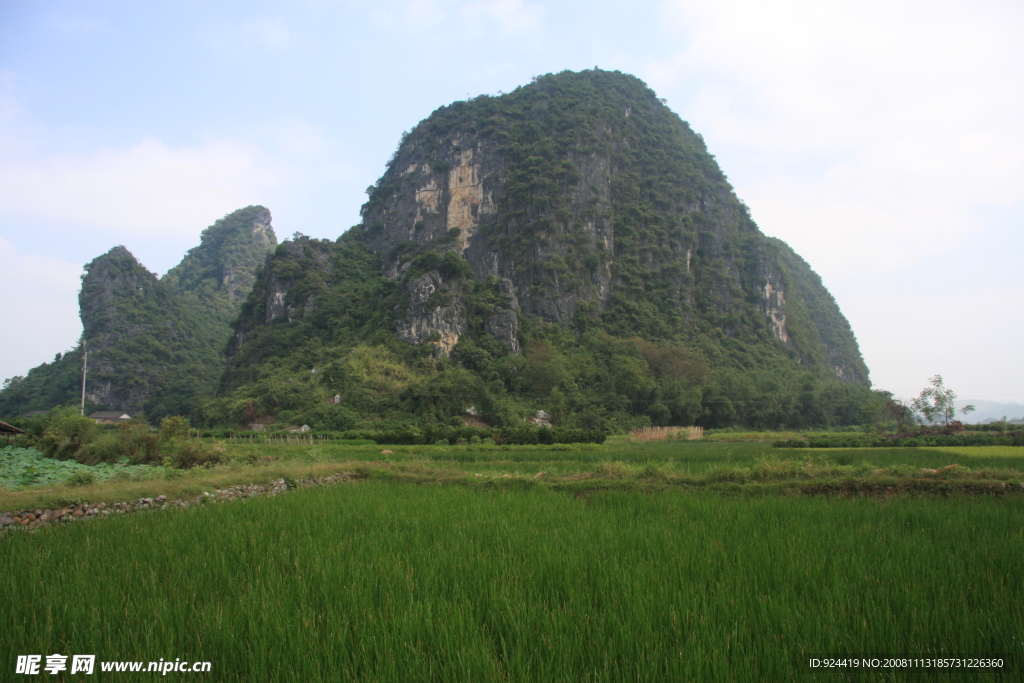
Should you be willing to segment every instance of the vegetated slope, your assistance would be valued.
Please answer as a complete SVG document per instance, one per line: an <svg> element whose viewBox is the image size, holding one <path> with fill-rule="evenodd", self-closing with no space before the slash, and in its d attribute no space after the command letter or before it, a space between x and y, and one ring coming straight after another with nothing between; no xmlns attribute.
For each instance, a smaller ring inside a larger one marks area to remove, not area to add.
<svg viewBox="0 0 1024 683"><path fill-rule="evenodd" d="M124 246L115 247L86 266L79 298L84 340L89 349L89 371L86 396L90 408L100 406L155 418L169 414L191 414L201 396L211 393L224 369L223 348L231 333L231 324L254 281L256 270L277 243L266 208L250 206L223 217L203 232L200 245L190 250L182 262L160 279L144 268ZM0 395L0 414L11 415L79 401L82 355L81 345L53 362L33 368L25 378L14 378Z"/></svg>
<svg viewBox="0 0 1024 683"><path fill-rule="evenodd" d="M590 71L543 76L507 95L479 98L442 107L404 136L383 177L369 191L362 222L333 243L305 238L280 245L241 313L231 349L232 372L223 397L207 407L210 421L302 420L317 428L406 420L449 420L473 403L492 424L514 422L541 407L569 425L656 423L769 426L850 423L859 419L859 405L869 394L868 372L847 321L810 267L785 244L762 235L699 137L638 79L616 72Z"/></svg>
<svg viewBox="0 0 1024 683"><path fill-rule="evenodd" d="M276 236L271 225L272 218L269 210L261 206L249 206L231 213L202 232L200 245L191 249L181 262L166 273L162 280L194 305L209 311L226 327L225 340L230 334L230 326L254 285L256 269L263 264L267 256L277 245Z"/></svg>

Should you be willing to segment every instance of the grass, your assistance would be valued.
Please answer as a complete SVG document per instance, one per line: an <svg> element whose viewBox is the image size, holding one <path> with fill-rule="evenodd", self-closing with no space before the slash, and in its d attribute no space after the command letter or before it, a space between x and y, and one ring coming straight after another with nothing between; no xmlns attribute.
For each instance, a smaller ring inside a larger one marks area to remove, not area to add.
<svg viewBox="0 0 1024 683"><path fill-rule="evenodd" d="M1004 482L1015 491L1024 479L1024 448L1008 447L820 449L778 449L765 442L633 442L623 439L603 445L505 446L394 446L325 444L312 446L225 444L228 460L220 466L183 471L152 468L146 473L83 485L56 484L0 491L0 511L54 507L83 502L114 502L166 494L170 499L193 497L211 489L280 478L297 479L348 471L358 477L395 479L412 482L443 482L469 486L492 485L495 478L523 479L534 485L576 490L599 488L709 488L756 493L786 492L826 493L955 492L985 492L1000 489ZM935 475L923 473L956 464L958 468Z"/></svg>
<svg viewBox="0 0 1024 683"><path fill-rule="evenodd" d="M984 458L988 459L997 458L1015 459L1018 462L1024 461L1024 450L1019 447L1009 446L977 446L973 447L935 447L928 450L954 454L959 457L975 459L978 458Z"/></svg>
<svg viewBox="0 0 1024 683"><path fill-rule="evenodd" d="M513 490L368 481L324 489L301 490L278 497L112 518L86 524L7 535L0 558L0 633L8 653L96 653L100 660L204 659L213 662L212 681L545 681L788 680L811 678L805 659L814 654L1004 655L1007 681L1021 675L1024 614L1024 498L1016 496L864 498L722 496L714 493L593 492L575 497L540 487ZM930 671L929 680L1000 680L993 672ZM875 673L862 680L902 680L904 675ZM817 672L822 680L860 679Z"/></svg>
<svg viewBox="0 0 1024 683"><path fill-rule="evenodd" d="M240 464L224 467L171 472L171 477L161 474L152 477L101 482L83 486L61 486L0 492L0 510L8 511L39 508L56 508L83 503L112 503L165 494L169 499L194 498L204 492L245 483L262 483L281 478L294 479L328 476L337 472L350 470L359 463L345 462L306 462L298 460L266 466Z"/></svg>

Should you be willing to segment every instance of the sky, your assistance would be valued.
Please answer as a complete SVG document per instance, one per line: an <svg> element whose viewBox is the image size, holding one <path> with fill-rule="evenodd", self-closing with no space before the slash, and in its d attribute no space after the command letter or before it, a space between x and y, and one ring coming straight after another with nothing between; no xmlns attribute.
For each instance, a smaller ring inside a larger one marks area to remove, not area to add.
<svg viewBox="0 0 1024 683"><path fill-rule="evenodd" d="M74 346L82 332L76 303L83 264L121 243L158 275L175 265L215 219L251 203L269 207L279 239L297 233L333 239L358 222L365 191L381 175L403 132L450 101L510 91L540 74L597 67L634 74L650 85L706 142L764 233L786 240L819 273L853 327L876 388L911 398L937 373L963 398L1024 403L1024 39L1024 4L1016 0L927 1L735 0L532 1L528 0L293 0L289 2L0 0L0 292L8 305L0 322L0 378L16 376Z"/></svg>

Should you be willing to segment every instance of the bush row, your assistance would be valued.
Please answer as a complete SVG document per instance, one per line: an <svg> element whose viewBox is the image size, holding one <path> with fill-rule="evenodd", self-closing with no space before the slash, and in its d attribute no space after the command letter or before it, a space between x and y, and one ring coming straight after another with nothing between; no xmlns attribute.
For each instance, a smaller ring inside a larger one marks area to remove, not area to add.
<svg viewBox="0 0 1024 683"><path fill-rule="evenodd" d="M370 439L381 445L418 445L442 443L455 444L459 442L474 443L489 439L498 444L512 444L601 443L605 441L606 435L601 431L594 430L535 427L529 426L488 429L469 427L440 427L418 430L359 432L355 438Z"/></svg>
<svg viewBox="0 0 1024 683"><path fill-rule="evenodd" d="M1002 435L998 434L938 434L907 437L826 436L814 437L807 439L794 439L773 442L773 446L779 448L874 448L897 447L950 446L960 447L967 446L1024 446L1024 433Z"/></svg>
<svg viewBox="0 0 1024 683"><path fill-rule="evenodd" d="M299 436L327 437L332 440L354 445L374 443L380 445L418 445L470 443L480 443L488 439L495 444L521 444L604 443L607 434L599 430L536 427L532 426L491 428L435 426L400 430L350 430L342 432L311 431ZM257 436L279 437L292 436L288 434L229 430L203 430L198 435L208 438L221 438Z"/></svg>

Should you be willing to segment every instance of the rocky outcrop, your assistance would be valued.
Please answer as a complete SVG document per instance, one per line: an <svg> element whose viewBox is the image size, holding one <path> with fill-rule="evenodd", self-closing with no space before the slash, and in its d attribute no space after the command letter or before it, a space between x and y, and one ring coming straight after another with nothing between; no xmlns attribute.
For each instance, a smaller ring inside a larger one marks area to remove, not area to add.
<svg viewBox="0 0 1024 683"><path fill-rule="evenodd" d="M365 311L353 317L339 300L345 279L371 268L382 281L371 288L392 316L373 316L409 345L431 345L436 356L448 356L463 339L475 344L484 334L498 340L513 354L520 352L524 316L573 328L578 335L597 327L620 339L637 337L685 348L718 364L741 368L786 364L868 387L867 371L847 322L814 272L785 245L762 234L699 136L636 78L596 70L545 76L501 98L482 97L440 108L404 137L382 178L370 189L361 224L335 242L316 245L307 238L286 242L276 251L252 293L229 355L248 345L238 357L241 369L262 362L262 350L251 334L256 327L304 320L321 331L338 327L317 313L319 306L345 317L346 343L367 340L370 330L352 326L369 318ZM487 339L486 356L502 353Z"/></svg>
<svg viewBox="0 0 1024 683"><path fill-rule="evenodd" d="M201 293L206 305L220 304L229 318L237 314L237 310L252 289L257 271L277 244L270 211L263 206L250 206L227 215L203 231L200 245L190 250L180 263L169 271L162 280L182 293Z"/></svg>
<svg viewBox="0 0 1024 683"><path fill-rule="evenodd" d="M218 222L215 227L233 217L243 225L234 228L239 238L233 248L225 250L220 273L220 280L231 302L239 304L247 297L254 283L257 268L263 265L265 258L278 244L271 223L272 219L270 211L261 206L250 207L251 211L241 210Z"/></svg>
<svg viewBox="0 0 1024 683"><path fill-rule="evenodd" d="M432 270L404 284L404 291L409 295L410 301L404 311L396 311L401 317L397 321L398 338L407 343L416 345L427 343L432 345L436 356L448 356L466 329L465 309L456 289L444 282L437 270Z"/></svg>
<svg viewBox="0 0 1024 683"><path fill-rule="evenodd" d="M162 495L112 503L82 503L62 508L19 510L0 514L0 535L10 529L20 529L31 530L44 525L61 524L102 518L106 516L176 508L185 509L193 506L227 502L256 497L272 497L296 489L334 485L354 481L354 476L346 470L329 475L287 481L281 477L268 482L242 484L203 493L194 498L178 499L171 500Z"/></svg>
<svg viewBox="0 0 1024 683"><path fill-rule="evenodd" d="M401 281L415 299L407 312L399 312L398 336L415 345L440 336L446 349L465 326L465 309L457 300L426 310L428 282L404 282L410 261L426 251L456 252L468 263L477 279L500 278L515 303L486 317L484 330L517 350L518 312L556 323L575 325L579 315L613 321L624 335L638 332L636 325L659 328L662 335L691 337L717 330L729 338L749 334L756 328L800 357L805 366L825 369L819 357L832 359L827 372L846 381L867 385L867 371L846 320L805 262L783 264L771 241L760 232L699 137L640 81L627 75L596 70L547 76L500 98L481 98L441 108L406 136L363 209L364 239L383 261L387 276ZM793 328L790 303L795 296L808 312L808 326ZM787 278L801 280L796 291Z"/></svg>
<svg viewBox="0 0 1024 683"><path fill-rule="evenodd" d="M231 324L254 283L257 270L276 243L268 209L251 206L229 214L203 231L200 245L190 250L181 263L160 279L143 267L124 246L116 247L87 265L79 300L85 346L89 349L89 373L85 398L107 408L158 417L168 412L181 412L194 395L213 388L223 371L223 348L231 333Z"/></svg>
<svg viewBox="0 0 1024 683"><path fill-rule="evenodd" d="M404 167L395 179L384 177L381 186L396 189L380 206L369 209L365 217L369 246L385 257L385 268L391 277L401 277L404 255L395 250L402 242L413 242L442 251L457 249L480 280L492 276L510 283L523 312L567 324L576 313L579 301L596 301L600 312L611 293L614 235L611 221L607 217L611 192L610 162L591 154L575 160L574 166L582 170L579 185L568 194L569 214L579 219L563 226L541 215L551 227L527 250L517 256L504 249L495 227L505 219L496 200L503 192L507 165L494 145L472 135L456 133L441 147L448 149L443 161L432 163L423 160L424 152L414 147L400 151L389 173ZM570 252L597 255L596 262L578 263L567 271ZM533 229L513 219L505 228L512 237ZM539 286L531 285L531 273L547 280ZM442 243L449 235L455 239L452 245Z"/></svg>
<svg viewBox="0 0 1024 683"><path fill-rule="evenodd" d="M177 297L151 273L141 265L125 247L119 245L87 265L79 300L84 339L89 353L89 380L86 385L86 398L109 409L140 413L148 400L161 385L161 368L153 363L152 353L135 353L159 340L160 344L173 346L187 343L187 322Z"/></svg>
<svg viewBox="0 0 1024 683"><path fill-rule="evenodd" d="M282 242L260 272L248 295L249 301L245 304L249 309L236 325L226 352L228 367L247 340L254 326L293 322L294 318L311 316L316 310L320 292L324 282L334 278L332 260L334 242L297 235L293 239ZM252 362L258 362L259 354L252 357Z"/></svg>
<svg viewBox="0 0 1024 683"><path fill-rule="evenodd" d="M520 348L518 333L518 319L517 310L519 306L511 280L504 278L499 283L501 292L505 298L505 306L485 317L484 323L486 332L507 346L513 354L520 354Z"/></svg>

